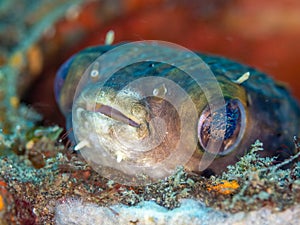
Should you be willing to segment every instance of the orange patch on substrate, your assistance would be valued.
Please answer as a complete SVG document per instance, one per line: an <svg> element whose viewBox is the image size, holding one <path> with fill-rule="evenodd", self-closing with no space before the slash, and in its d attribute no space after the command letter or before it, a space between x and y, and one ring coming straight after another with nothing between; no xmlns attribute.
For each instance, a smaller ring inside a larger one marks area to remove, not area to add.
<svg viewBox="0 0 300 225"><path fill-rule="evenodd" d="M208 185L207 190L210 191L214 191L224 195L228 195L233 193L240 187L237 181L236 180L230 181L222 180L221 183L213 185Z"/></svg>
<svg viewBox="0 0 300 225"><path fill-rule="evenodd" d="M6 188L7 185L4 181L0 180L0 213L3 209L4 211L5 205L4 197L5 197L7 193Z"/></svg>
<svg viewBox="0 0 300 225"><path fill-rule="evenodd" d="M0 212L5 208L5 204L4 199L2 195L5 194L6 190L7 189L5 189L7 185L6 184L4 181L0 181Z"/></svg>
<svg viewBox="0 0 300 225"><path fill-rule="evenodd" d="M4 208L5 203L4 205L4 200L1 194L0 197L0 213Z"/></svg>

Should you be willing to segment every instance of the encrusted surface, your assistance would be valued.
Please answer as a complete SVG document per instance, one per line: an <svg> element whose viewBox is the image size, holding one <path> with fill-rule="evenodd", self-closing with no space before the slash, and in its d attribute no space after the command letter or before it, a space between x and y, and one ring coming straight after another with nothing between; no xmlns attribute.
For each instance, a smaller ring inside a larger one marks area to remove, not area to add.
<svg viewBox="0 0 300 225"><path fill-rule="evenodd" d="M253 147L249 154L245 155L237 165L230 167L228 172L218 177L205 178L194 175L188 175L179 167L176 174L157 183L142 187L133 187L121 185L101 177L76 155L57 149L58 153L53 157L47 159L45 167L38 170L33 168L26 159L14 155L10 155L1 159L1 180L5 184L1 193L5 201L5 208L3 212L3 219L7 221L17 221L22 224L26 221L33 221L39 224L53 222L56 211L61 219L63 214L60 210L66 210L65 206L58 208L58 205L67 204L72 199L76 199L78 207L89 207L89 204L97 204L93 206L98 209L98 206L113 207L113 213L115 205L122 204L129 206L140 204L145 201L152 201L168 210L175 209L181 206L180 200L188 198L192 198L226 214L256 210L266 207L275 213L287 209L300 202L300 182L300 166L297 162L290 170L282 170L272 164L274 160L260 158L255 154L262 147L258 141ZM238 185L224 185L236 181ZM72 206L66 208L70 211ZM189 207L186 202L184 207ZM74 206L75 213L78 209ZM4 189L6 194L2 194ZM20 210L23 212L21 217Z"/></svg>

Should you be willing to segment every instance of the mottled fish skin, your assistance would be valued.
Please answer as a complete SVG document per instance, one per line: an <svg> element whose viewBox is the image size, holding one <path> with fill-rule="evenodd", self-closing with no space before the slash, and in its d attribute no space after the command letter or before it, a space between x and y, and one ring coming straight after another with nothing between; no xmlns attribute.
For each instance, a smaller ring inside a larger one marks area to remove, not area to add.
<svg viewBox="0 0 300 225"><path fill-rule="evenodd" d="M246 126L245 131L239 143L232 152L224 156L217 157L209 167L210 172L218 173L223 172L227 165L235 163L248 150L250 145L258 139L263 142L265 150L260 154L263 156L278 156L278 160L282 160L294 154L293 136L299 134L300 116L300 110L297 101L292 97L287 89L273 80L272 78L252 68L219 56L213 56L197 53L201 58L210 68L216 77L226 99L235 99L239 100L245 109L246 119ZM200 117L207 104L206 99L202 91L191 78L186 78L185 74L174 67L156 62L141 62L122 69L115 74L113 79L108 80L105 86L107 86L117 91L135 79L145 76L161 76L172 80L178 84L189 94L197 108ZM98 57L116 46L99 46L85 49L72 57L72 58L57 75L56 89L56 97L60 108L68 121L70 121L73 99L77 85L82 75L88 66ZM189 162L186 166L190 171L198 171L198 164L203 154L203 149L198 142L197 149ZM241 84L235 82L240 76L248 72L250 73L250 78ZM195 134L197 134L197 124L190 128L195 130ZM69 124L69 128L73 125Z"/></svg>

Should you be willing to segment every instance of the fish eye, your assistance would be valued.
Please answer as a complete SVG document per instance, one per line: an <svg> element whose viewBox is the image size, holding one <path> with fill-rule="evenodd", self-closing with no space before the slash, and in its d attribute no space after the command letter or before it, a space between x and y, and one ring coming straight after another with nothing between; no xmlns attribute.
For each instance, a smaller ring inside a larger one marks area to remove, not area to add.
<svg viewBox="0 0 300 225"><path fill-rule="evenodd" d="M215 112L213 117L212 116L209 106L204 109L199 119L198 126L198 138L201 146L203 150L215 154L207 149L209 142L218 141L220 140L220 133L224 134L221 146L217 154L218 155L223 156L228 154L234 150L240 142L243 136L245 129L246 119L246 115L244 107L240 101L236 99L225 99L225 104L226 114L224 117L224 112L220 110ZM211 128L213 120L214 116L215 130L212 130Z"/></svg>
<svg viewBox="0 0 300 225"><path fill-rule="evenodd" d="M75 56L72 56L61 66L57 72L56 77L54 83L54 92L56 101L59 102L60 93L65 81L69 71L69 69L73 61L74 57Z"/></svg>

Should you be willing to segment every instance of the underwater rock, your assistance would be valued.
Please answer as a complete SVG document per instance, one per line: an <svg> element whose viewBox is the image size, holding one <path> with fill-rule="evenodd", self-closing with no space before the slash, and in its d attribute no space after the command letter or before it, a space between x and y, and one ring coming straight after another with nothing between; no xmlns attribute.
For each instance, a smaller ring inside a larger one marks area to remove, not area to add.
<svg viewBox="0 0 300 225"><path fill-rule="evenodd" d="M190 199L182 199L180 207L172 210L168 210L150 201L143 202L134 207L130 207L123 205L115 205L107 207L101 207L95 204L85 203L79 200L70 199L56 206L55 221L57 225L67 225L71 224L84 225L102 224L109 225L118 225L131 224L148 225L152 224L161 225L183 225L187 224L200 225L208 224L223 225L237 225L241 224L258 225L260 224L271 225L298 224L300 217L300 204L281 212L272 212L272 210L268 208L264 208L247 213L242 212L235 214L226 213L214 210L205 206L204 204L198 201Z"/></svg>

